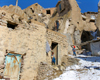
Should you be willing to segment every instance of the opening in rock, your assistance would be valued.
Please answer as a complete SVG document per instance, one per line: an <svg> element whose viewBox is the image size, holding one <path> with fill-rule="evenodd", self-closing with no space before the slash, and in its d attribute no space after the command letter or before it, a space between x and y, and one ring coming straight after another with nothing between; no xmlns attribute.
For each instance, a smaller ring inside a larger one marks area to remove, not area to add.
<svg viewBox="0 0 100 80"><path fill-rule="evenodd" d="M51 11L50 10L46 10L46 12L47 14L51 14Z"/></svg>
<svg viewBox="0 0 100 80"><path fill-rule="evenodd" d="M16 28L18 24L10 22L9 20L7 23L7 27L10 28L15 29Z"/></svg>

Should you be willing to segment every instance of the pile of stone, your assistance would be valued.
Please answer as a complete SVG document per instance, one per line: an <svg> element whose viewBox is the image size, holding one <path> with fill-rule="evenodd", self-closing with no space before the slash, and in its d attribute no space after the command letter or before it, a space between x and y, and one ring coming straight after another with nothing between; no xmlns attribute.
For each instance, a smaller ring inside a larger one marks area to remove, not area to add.
<svg viewBox="0 0 100 80"><path fill-rule="evenodd" d="M53 67L55 66L51 66L46 63L42 62L41 62L39 66L37 79L35 80L51 80L57 77L62 74L62 70L61 72L58 68L58 70L56 69L57 67L55 65L56 68Z"/></svg>

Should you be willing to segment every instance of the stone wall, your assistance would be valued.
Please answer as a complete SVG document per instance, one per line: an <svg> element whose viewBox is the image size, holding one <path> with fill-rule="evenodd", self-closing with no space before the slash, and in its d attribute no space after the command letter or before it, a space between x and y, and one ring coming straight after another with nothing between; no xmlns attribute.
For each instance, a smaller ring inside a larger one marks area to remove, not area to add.
<svg viewBox="0 0 100 80"><path fill-rule="evenodd" d="M58 65L61 65L61 60L63 55L67 55L68 54L67 51L67 41L66 36L63 35L57 32L55 32L51 30L48 29L47 32L47 41L48 41L51 48L52 42L58 43ZM48 54L47 59L47 61L50 65L51 63L51 50Z"/></svg>
<svg viewBox="0 0 100 80"><path fill-rule="evenodd" d="M18 5L16 10L16 6L11 5L9 6L4 6L0 9L6 10L6 11L11 13L14 14L21 16L20 17L25 19L28 20L28 17L24 12Z"/></svg>
<svg viewBox="0 0 100 80"><path fill-rule="evenodd" d="M18 25L19 27L15 29L8 28L7 25L7 21L2 19L0 19L0 24L1 22L0 27L0 65L4 64L4 60L6 52L6 50L10 51L14 51L14 53L17 53L22 55L26 53L25 57L24 55L24 59L23 63L24 61L23 65L24 64L21 71L21 80L29 80L27 79L33 80L36 75L37 77L38 65L39 64L41 63L39 62L46 62L46 31L45 26L33 23L29 25L31 26L27 27L23 26L25 25L20 24ZM1 71L0 69L0 72L3 72L3 68Z"/></svg>
<svg viewBox="0 0 100 80"><path fill-rule="evenodd" d="M40 16L43 10L43 7L41 6L37 3L36 3L32 5L23 10L25 14L29 17L28 19L30 20L31 19L41 22L42 21Z"/></svg>

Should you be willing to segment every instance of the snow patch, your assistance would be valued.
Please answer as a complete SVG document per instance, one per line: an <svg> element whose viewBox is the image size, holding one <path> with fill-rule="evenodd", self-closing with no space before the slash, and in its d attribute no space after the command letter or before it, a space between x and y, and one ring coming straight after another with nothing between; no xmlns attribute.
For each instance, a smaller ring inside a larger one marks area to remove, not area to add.
<svg viewBox="0 0 100 80"><path fill-rule="evenodd" d="M53 80L100 80L100 57L97 57L93 56L95 57L91 56L81 55L77 55L77 58L81 60L79 61L80 65L75 65L67 67L65 72L57 78Z"/></svg>

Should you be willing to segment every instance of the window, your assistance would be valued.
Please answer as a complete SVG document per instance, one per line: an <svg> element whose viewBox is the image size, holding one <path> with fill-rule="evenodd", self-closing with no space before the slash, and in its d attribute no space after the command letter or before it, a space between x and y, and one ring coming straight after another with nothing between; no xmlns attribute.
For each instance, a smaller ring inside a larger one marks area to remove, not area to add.
<svg viewBox="0 0 100 80"><path fill-rule="evenodd" d="M31 8L30 8L32 12L33 14L34 12L35 11Z"/></svg>
<svg viewBox="0 0 100 80"><path fill-rule="evenodd" d="M62 9L61 8L61 4L59 4L59 8L60 12Z"/></svg>
<svg viewBox="0 0 100 80"><path fill-rule="evenodd" d="M51 14L51 11L50 10L46 10L46 12L47 14Z"/></svg>

